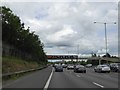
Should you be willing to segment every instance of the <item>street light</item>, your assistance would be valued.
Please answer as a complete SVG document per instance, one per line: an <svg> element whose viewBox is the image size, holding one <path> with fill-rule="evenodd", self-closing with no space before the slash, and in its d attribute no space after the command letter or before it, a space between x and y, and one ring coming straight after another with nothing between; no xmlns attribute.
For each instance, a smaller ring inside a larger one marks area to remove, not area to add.
<svg viewBox="0 0 120 90"><path fill-rule="evenodd" d="M80 61L79 60L79 43L77 46L77 61L76 62Z"/></svg>
<svg viewBox="0 0 120 90"><path fill-rule="evenodd" d="M107 54L107 36L106 25L109 24L116 24L116 22L112 22L108 23L104 22L95 22L93 23L97 24L95 23L104 24L105 28L105 42L106 52L106 56Z"/></svg>

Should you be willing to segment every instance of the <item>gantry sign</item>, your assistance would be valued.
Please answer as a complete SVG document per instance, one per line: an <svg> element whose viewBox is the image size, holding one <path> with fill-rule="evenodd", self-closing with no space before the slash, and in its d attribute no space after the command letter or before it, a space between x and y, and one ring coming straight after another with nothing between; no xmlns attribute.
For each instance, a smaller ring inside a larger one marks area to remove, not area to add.
<svg viewBox="0 0 120 90"><path fill-rule="evenodd" d="M76 55L47 55L47 59L77 59L79 57Z"/></svg>

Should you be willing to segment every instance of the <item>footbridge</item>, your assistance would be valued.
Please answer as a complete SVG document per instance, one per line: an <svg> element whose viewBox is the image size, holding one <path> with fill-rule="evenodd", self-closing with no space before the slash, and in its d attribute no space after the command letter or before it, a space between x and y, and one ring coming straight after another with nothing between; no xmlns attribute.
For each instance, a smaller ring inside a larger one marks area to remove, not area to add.
<svg viewBox="0 0 120 90"><path fill-rule="evenodd" d="M75 60L77 61L85 59L91 61L98 61L100 65L102 61L103 62L107 62L105 63L110 62L120 62L120 58L118 57L98 57L84 56L79 56L78 58L78 55L47 55L47 59L50 60L59 60L57 59L61 60L65 60L64 61L69 59L70 60L72 61Z"/></svg>

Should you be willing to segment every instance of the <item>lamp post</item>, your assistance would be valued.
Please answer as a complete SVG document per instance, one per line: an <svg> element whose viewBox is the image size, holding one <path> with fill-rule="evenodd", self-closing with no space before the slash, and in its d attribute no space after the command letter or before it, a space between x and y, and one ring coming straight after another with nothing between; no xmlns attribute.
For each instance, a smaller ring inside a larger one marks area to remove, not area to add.
<svg viewBox="0 0 120 90"><path fill-rule="evenodd" d="M77 46L77 50L76 51L77 57L76 61L78 64L79 58L79 43Z"/></svg>
<svg viewBox="0 0 120 90"><path fill-rule="evenodd" d="M94 22L96 25L96 23L100 24L104 24L105 28L105 42L106 54L107 56L107 33L106 28L107 24L116 24L116 22L107 23L105 22Z"/></svg>

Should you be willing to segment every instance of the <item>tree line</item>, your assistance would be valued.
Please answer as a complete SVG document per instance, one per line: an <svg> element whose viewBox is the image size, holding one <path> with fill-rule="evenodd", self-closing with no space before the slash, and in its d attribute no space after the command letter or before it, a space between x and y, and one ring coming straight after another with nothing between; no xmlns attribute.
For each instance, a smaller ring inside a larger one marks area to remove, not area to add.
<svg viewBox="0 0 120 90"><path fill-rule="evenodd" d="M22 56L23 58L26 53L30 55L31 58L28 59L39 61L37 62L42 61L47 61L47 58L45 53L43 49L44 45L43 44L39 38L40 37L33 32L30 32L30 28L28 27L26 30L23 22L22 24L21 21L19 17L12 12L12 10L9 10L11 9L4 6L2 6L2 11L1 9L2 13L1 12L2 20L2 40L3 42L13 46L18 49L18 50L22 52Z"/></svg>

